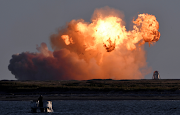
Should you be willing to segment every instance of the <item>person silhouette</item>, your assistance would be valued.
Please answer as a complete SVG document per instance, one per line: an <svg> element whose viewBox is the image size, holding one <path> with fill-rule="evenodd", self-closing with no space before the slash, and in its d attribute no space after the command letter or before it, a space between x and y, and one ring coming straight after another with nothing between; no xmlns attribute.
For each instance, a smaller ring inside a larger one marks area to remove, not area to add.
<svg viewBox="0 0 180 115"><path fill-rule="evenodd" d="M39 107L43 107L43 98L41 94L40 97L38 99L39 103Z"/></svg>

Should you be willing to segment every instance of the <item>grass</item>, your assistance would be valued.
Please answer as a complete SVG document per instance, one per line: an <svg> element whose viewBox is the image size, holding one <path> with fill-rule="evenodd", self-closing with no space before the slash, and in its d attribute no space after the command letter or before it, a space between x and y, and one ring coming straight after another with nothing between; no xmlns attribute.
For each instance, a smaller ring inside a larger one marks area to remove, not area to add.
<svg viewBox="0 0 180 115"><path fill-rule="evenodd" d="M74 81L76 80L64 81L0 81L0 92L3 93L28 93L26 94L33 93L43 93L41 92L48 93L95 93L99 92L103 93L110 92L136 92L140 92L144 91L146 92L150 91L163 92L167 91L172 92L176 91L180 89L180 80L171 79L163 80L103 80L99 79L100 80Z"/></svg>

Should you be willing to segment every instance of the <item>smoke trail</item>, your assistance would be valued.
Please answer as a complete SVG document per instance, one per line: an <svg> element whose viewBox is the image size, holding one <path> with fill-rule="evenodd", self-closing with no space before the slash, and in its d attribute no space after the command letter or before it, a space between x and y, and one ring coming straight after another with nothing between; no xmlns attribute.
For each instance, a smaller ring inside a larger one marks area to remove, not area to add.
<svg viewBox="0 0 180 115"><path fill-rule="evenodd" d="M90 23L86 22L82 19L78 20L73 20L67 24L67 26L56 34L51 35L50 39L51 41L51 45L54 50L53 52L49 51L45 43L42 43L40 47L36 47L39 53L31 53L27 52L19 54L13 55L8 68L13 75L14 73L16 79L21 80L68 80L72 79L76 80L99 79L136 79L143 78L151 69L147 67L146 60L145 51L143 45L146 41L151 44L159 40L161 34L158 32L159 24L156 19L155 16L147 14L140 14L137 19L133 21L134 25L132 31L127 31L122 20L123 16L118 10L112 9L108 7L104 7L106 8L96 9L92 17L92 22Z"/></svg>

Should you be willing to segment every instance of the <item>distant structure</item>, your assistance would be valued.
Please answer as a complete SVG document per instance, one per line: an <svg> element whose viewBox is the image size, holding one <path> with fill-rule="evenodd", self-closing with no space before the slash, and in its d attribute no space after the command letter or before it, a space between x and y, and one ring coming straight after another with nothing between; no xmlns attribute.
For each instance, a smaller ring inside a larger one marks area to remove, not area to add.
<svg viewBox="0 0 180 115"><path fill-rule="evenodd" d="M152 79L160 79L160 75L158 71L154 71Z"/></svg>

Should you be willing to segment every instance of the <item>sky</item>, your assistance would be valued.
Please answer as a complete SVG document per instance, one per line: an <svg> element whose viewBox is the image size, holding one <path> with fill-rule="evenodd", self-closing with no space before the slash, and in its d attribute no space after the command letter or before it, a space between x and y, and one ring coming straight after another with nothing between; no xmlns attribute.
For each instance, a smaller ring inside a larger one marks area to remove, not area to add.
<svg viewBox="0 0 180 115"><path fill-rule="evenodd" d="M144 77L146 79L151 79L152 77L153 71L158 70L162 79L179 79L180 66L180 55L179 51L180 47L180 38L179 40L180 32L179 28L180 26L180 6L179 8L180 1L178 0L171 1L165 0L150 1L140 0L130 0L126 1L114 0L98 0L94 1L76 0L77 1L69 0L14 0L16 1L8 0L0 0L0 80L15 80L15 78L8 69L9 61L13 54L21 53L26 51L33 52L37 52L36 46L42 44L40 43L45 42L50 50L52 50L49 37L60 29L73 19L83 19L88 22L90 22L91 17L95 9L100 8L107 6L119 10L124 13L126 25L127 30L130 28L133 17L137 17L138 13L146 13L154 15L159 23L159 31L161 34L160 40L151 47L149 47L147 43L145 46L148 66L152 68L152 72Z"/></svg>

